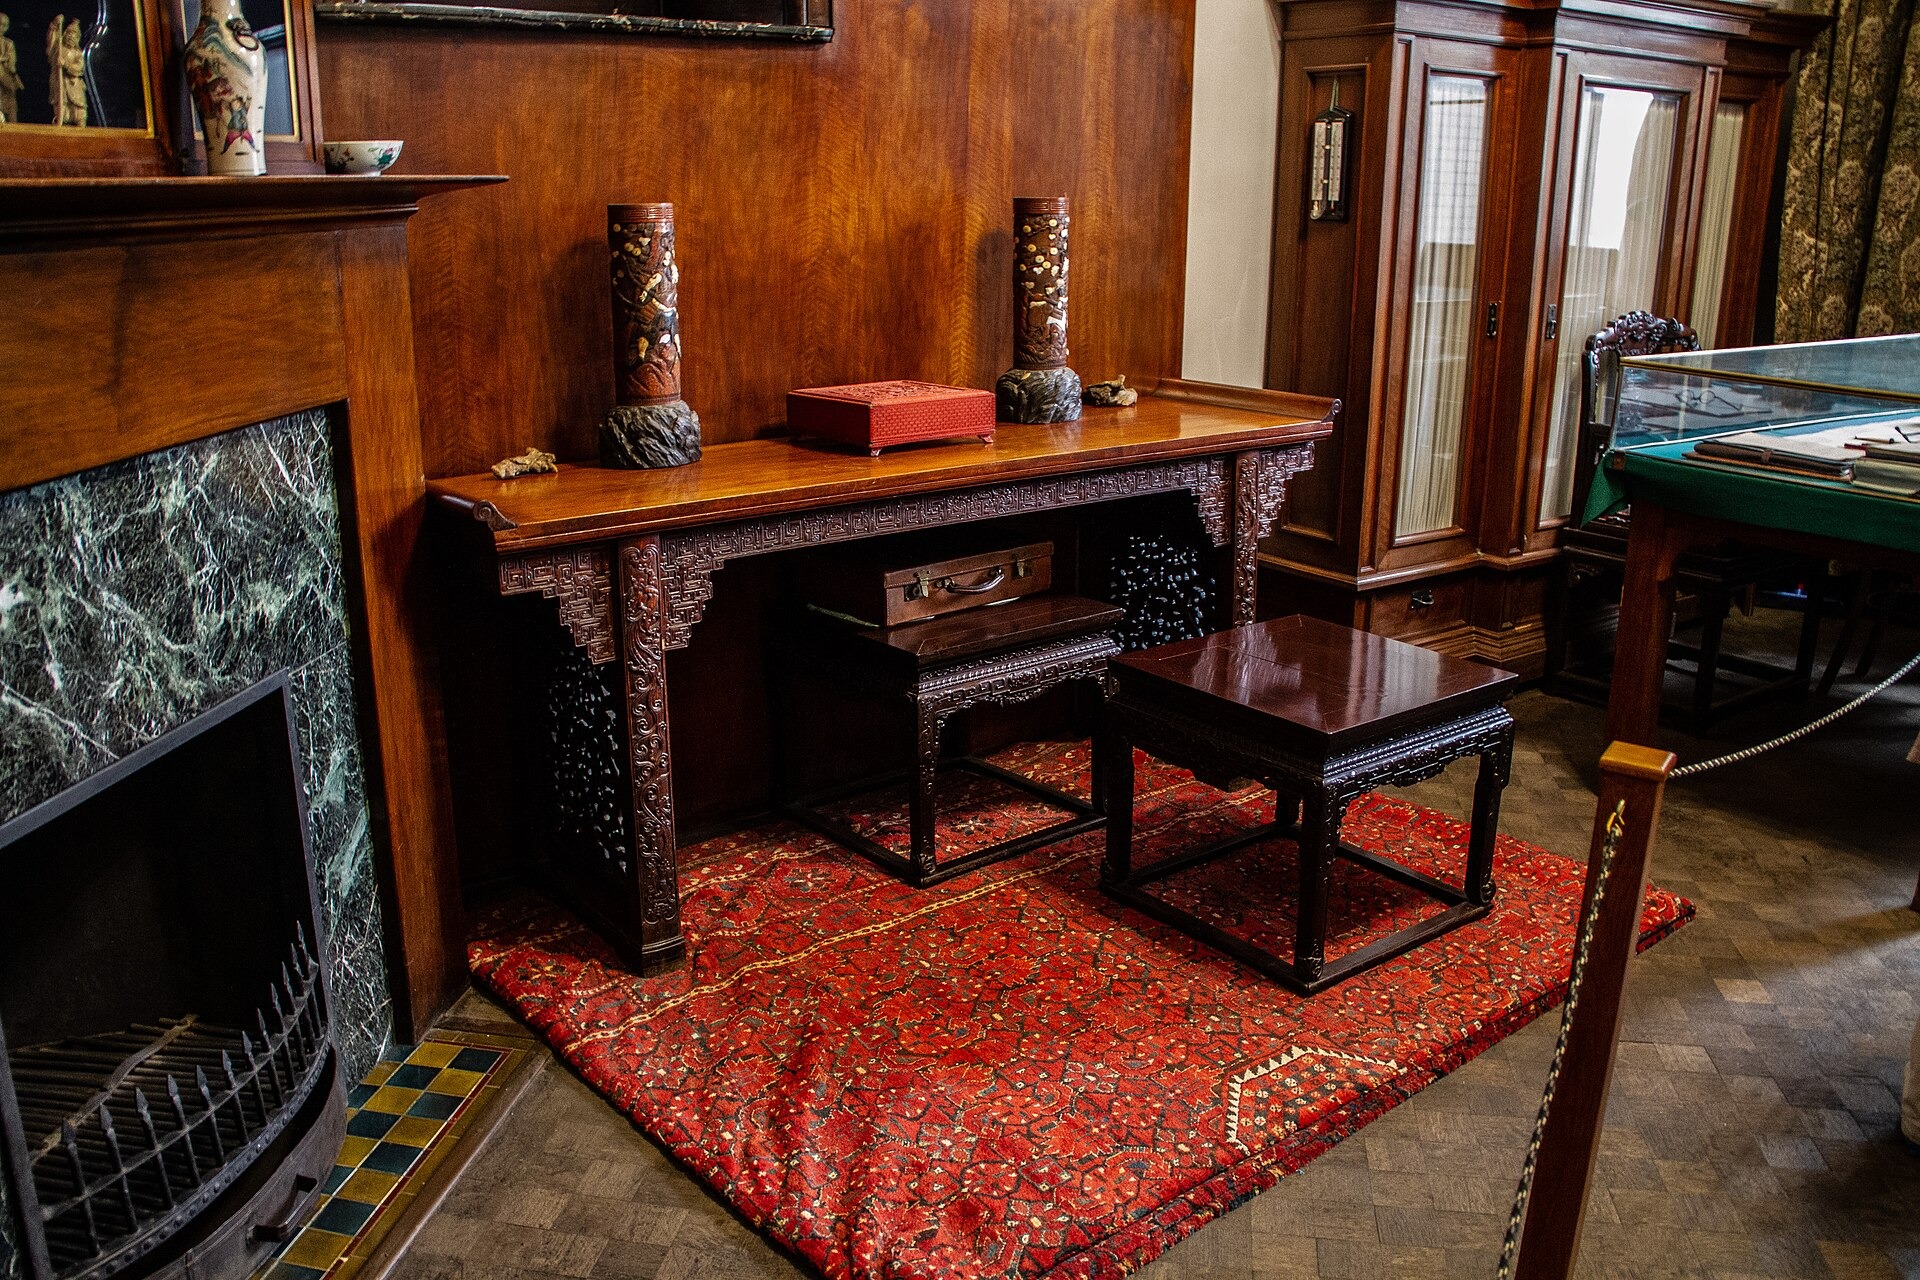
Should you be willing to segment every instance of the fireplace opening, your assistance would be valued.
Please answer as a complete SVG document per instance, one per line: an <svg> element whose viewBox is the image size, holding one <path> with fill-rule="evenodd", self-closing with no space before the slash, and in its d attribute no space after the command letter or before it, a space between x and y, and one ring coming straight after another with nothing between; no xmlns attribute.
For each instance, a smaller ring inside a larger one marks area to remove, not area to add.
<svg viewBox="0 0 1920 1280"><path fill-rule="evenodd" d="M337 1150L342 1093L332 1049L288 679L284 672L235 697L0 828L0 1126L30 1274L60 1280L156 1275L244 1275L299 1216Z"/></svg>

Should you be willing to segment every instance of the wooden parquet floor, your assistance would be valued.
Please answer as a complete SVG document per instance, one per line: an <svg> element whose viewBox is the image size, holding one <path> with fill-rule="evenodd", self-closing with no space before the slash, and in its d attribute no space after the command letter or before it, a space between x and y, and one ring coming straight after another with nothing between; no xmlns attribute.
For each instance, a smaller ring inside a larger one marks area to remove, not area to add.
<svg viewBox="0 0 1920 1280"><path fill-rule="evenodd" d="M1920 720L1920 684L1911 684L1804 744L1672 787L1654 863L1657 880L1699 904L1699 919L1635 963L1608 1123L1582 1244L1582 1277L1920 1277L1920 1162L1896 1138L1899 1081L1920 995L1920 915L1907 910L1920 860L1920 767L1903 762ZM1311 1277L1491 1277L1558 1020L1544 1018L1389 1114L1295 1176L1195 1234L1140 1274L1144 1280L1292 1280ZM551 1276L645 1278L794 1277L806 1274L742 1224L565 1070L550 1062L396 1271L404 1280L534 1280ZM1599 711L1531 692L1511 704L1521 729L1501 829L1564 853L1584 850L1593 807L1591 764L1601 748ZM1793 708L1735 721L1711 743L1671 737L1683 760L1701 758L1794 725L1811 713ZM1472 763L1407 794L1464 815L1472 787ZM497 1027L504 1015L475 995L455 1015Z"/></svg>

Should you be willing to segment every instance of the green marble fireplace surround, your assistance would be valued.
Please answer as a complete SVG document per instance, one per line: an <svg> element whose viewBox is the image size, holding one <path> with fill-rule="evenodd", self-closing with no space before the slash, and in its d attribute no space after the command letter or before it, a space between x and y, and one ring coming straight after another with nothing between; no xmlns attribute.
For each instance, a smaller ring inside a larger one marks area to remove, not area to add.
<svg viewBox="0 0 1920 1280"><path fill-rule="evenodd" d="M393 1036L393 1016L361 747L357 727L331 425L327 411L314 409L0 495L0 822L16 816L276 671L289 670L337 1040L348 1080L364 1075Z"/></svg>

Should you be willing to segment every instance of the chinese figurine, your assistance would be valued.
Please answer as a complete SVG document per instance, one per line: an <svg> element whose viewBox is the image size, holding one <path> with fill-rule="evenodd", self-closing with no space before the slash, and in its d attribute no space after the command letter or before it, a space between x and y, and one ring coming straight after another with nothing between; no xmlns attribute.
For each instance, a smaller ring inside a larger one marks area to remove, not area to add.
<svg viewBox="0 0 1920 1280"><path fill-rule="evenodd" d="M18 73L18 49L8 34L11 22L9 15L0 12L0 123L19 123L19 92L26 86Z"/></svg>
<svg viewBox="0 0 1920 1280"><path fill-rule="evenodd" d="M88 122L88 104L85 80L86 61L82 46L82 24L78 17L67 23L63 15L57 14L48 29L46 50L49 67L49 92L53 124L57 126L85 127Z"/></svg>

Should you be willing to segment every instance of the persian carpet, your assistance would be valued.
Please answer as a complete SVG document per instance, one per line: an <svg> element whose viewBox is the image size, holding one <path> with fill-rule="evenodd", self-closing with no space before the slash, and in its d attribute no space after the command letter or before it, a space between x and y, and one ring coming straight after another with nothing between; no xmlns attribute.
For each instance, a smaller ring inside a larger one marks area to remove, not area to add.
<svg viewBox="0 0 1920 1280"><path fill-rule="evenodd" d="M554 906L524 898L481 919L470 966L595 1088L773 1240L833 1278L1041 1277L1078 1280L1125 1275L1562 1000L1585 864L1501 836L1497 845L1498 898L1490 914L1311 998L1297 997L1236 962L1105 898L1096 887L1100 834L1055 844L923 890L911 889L823 837L784 822L681 850L682 917L691 959L681 970L645 980L622 970L598 938ZM1278 839L1163 882L1188 908L1286 952L1294 877L1293 844ZM1142 863L1270 818L1271 798L1259 788L1226 794L1142 755L1137 775L1136 856ZM1457 882L1465 848L1465 824L1419 806L1371 795L1349 810L1345 839ZM939 796L945 857L1059 815L1000 784L958 774ZM1439 906L1383 878L1342 863L1331 902L1330 959ZM1085 744L1028 744L998 756L1001 765L1085 795ZM1691 918L1692 904L1655 888L1643 908L1643 949ZM876 815L899 796L878 796L862 827L882 842L904 842L904 820Z"/></svg>

